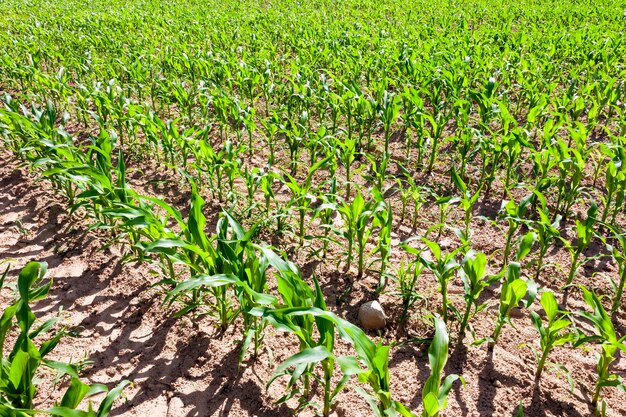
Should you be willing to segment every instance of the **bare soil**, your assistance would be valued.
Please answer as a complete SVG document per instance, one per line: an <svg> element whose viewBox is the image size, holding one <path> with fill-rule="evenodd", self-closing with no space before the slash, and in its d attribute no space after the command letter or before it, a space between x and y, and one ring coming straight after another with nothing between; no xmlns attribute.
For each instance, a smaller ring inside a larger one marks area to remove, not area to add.
<svg viewBox="0 0 626 417"><path fill-rule="evenodd" d="M89 230L78 214L68 215L65 202L46 181L38 181L4 153L0 159L0 261L11 260L13 280L21 267L31 260L46 261L54 284L49 297L37 303L33 309L41 320L62 313L64 325L77 331L77 336L64 338L54 353L54 358L74 362L89 357L93 364L83 372L85 380L113 386L124 378L133 381L135 386L127 391L127 399L118 401L113 416L291 416L297 405L294 399L280 406L273 403L283 395L286 381L279 380L268 389L264 386L275 365L297 351L295 339L267 328L265 338L266 349L255 359L248 359L238 368L240 323L220 335L210 319L171 318L172 311L162 306L163 295L152 285L159 279L146 264L123 263L121 248L101 249L107 234ZM472 346L470 336L463 342L454 339L455 329L451 329L451 351L446 373L463 374L465 385L455 384L444 416L516 416L521 401L526 416L593 416L590 404L595 378L596 347L589 349L556 348L549 360L566 366L576 385L571 389L563 372L545 372L539 384L533 383L536 361L532 348L539 349L538 337L527 310L521 310L514 318L515 328L506 326L493 352L488 352L486 345ZM383 332L369 336L393 344L390 361L392 394L415 411L421 408L421 388L429 373L427 347L419 339L429 337L430 326L423 316L439 304L435 280L426 273L419 284L428 301L418 305L406 323L399 324L399 300L392 288L378 298L389 315L389 327ZM313 273L319 278L331 311L357 324L358 306L372 298L376 280L370 275L355 281L353 272L345 272L336 265L308 259L306 251L290 251L308 279ZM491 253L503 246L501 233L492 226L477 220L473 225L475 249ZM353 390L346 390L337 397L335 415L348 417L370 415L368 404ZM474 319L477 338L488 336L493 331L498 293L496 289L487 289L483 297L495 305ZM594 272L614 272L614 265L598 261L586 267L578 281L602 292L608 288L606 281ZM602 392L608 403L607 416L626 416L626 394L615 389L606 389ZM41 384L38 407L51 405L60 395L51 387L49 375ZM560 283L549 278L557 273L548 269L539 285L551 288L561 300ZM584 308L580 294L574 293L564 306L570 311ZM549 256L552 263L568 265L567 252L557 250ZM460 307L462 303L461 284L458 280L452 283L451 293ZM0 308L4 308L13 297L8 288L0 291ZM393 237L395 245L416 231L399 229ZM626 377L626 362L620 357L613 368L615 372ZM174 188L161 190L167 198L185 200ZM453 245L453 235L446 230L439 243ZM618 316L618 332L624 333L625 316ZM134 187L151 187L136 176ZM436 219L436 211L425 210L423 217ZM493 202L483 201L480 209L489 210ZM338 350L348 352L350 347L341 345ZM207 209L217 213L218 204ZM299 415L312 415L310 408ZM540 311L537 302L530 309Z"/></svg>

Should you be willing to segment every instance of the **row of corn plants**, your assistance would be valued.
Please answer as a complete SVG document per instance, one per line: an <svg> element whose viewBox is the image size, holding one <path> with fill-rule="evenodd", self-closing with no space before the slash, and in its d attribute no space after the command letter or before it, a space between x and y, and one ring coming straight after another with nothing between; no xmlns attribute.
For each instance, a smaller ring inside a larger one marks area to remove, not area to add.
<svg viewBox="0 0 626 417"><path fill-rule="evenodd" d="M624 15L617 2L595 0L587 5L486 2L419 4L420 13L407 13L403 1L365 7L357 1L302 4L281 0L263 8L254 2L212 2L160 5L153 1L103 4L100 13L92 13L70 1L36 6L12 0L0 22L3 45L0 90L6 91L0 122L4 145L63 192L72 211L87 216L95 227L110 230L111 242L126 246L126 256L159 265L167 300L180 314L209 314L224 330L241 316L244 326L242 356L261 348L263 329L270 322L297 335L303 354L279 370L293 375L288 398L302 394L301 406L308 405L311 378L324 381L324 411L343 385L330 386L335 364L348 376L356 373L347 360L332 356L335 330L345 339L340 323L313 313L270 315L281 308L326 308L312 284L306 297L294 304L267 294L266 269L276 276L284 273L258 243L267 234L281 236L281 247L344 270L354 282L373 276L376 294L394 294L402 305L401 323L407 323L424 297L425 287L437 283L440 320L461 338L474 331L475 315L488 315L490 305L497 305L495 328L480 340L493 349L514 308L530 306L538 295L549 322L531 316L541 335L538 377L553 346L601 344L607 368L598 368L600 384L591 402L601 413L600 388L617 383L607 370L620 342L561 331L574 322L566 312L550 313L549 289L563 293L563 310L571 293L588 303L589 267L605 261L613 263L604 310L612 326L618 325L626 276L624 262L624 194L626 190L624 126L624 44L620 38ZM134 191L126 179L127 166L142 168L149 159L173 177L185 178L192 195L188 211ZM358 373L360 380L371 381L379 412L400 406L376 394L388 391L388 382ZM206 199L225 208L214 234L206 234ZM303 327L319 335L317 341L299 333ZM316 377L313 358L318 358L324 377ZM556 263L554 253L566 254L570 262ZM461 297L450 292L451 285L463 285ZM499 301L483 301L491 291ZM484 244L485 229L492 243Z"/></svg>

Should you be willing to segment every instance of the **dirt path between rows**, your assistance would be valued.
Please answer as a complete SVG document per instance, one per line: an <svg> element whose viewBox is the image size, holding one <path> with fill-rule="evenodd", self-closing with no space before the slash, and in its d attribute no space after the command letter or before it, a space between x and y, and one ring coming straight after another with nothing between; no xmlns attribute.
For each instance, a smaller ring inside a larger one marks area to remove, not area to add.
<svg viewBox="0 0 626 417"><path fill-rule="evenodd" d="M235 326L225 334L218 334L209 319L171 318L171 312L161 306L163 295L150 286L159 279L146 264L123 263L119 248L100 250L107 236L97 231L88 231L88 226L75 215L69 218L63 200L46 181L38 181L18 166L6 153L0 159L0 259L14 264L9 279L15 279L18 269L31 260L47 262L54 284L49 297L36 304L35 311L40 318L51 317L63 309L64 325L78 331L79 336L64 338L54 353L54 358L74 362L89 357L93 364L82 373L87 381L105 383L111 387L123 379L131 379L135 386L127 391L127 401L119 401L112 415L121 416L181 417L186 416L293 416L294 400L279 406L273 402L284 394L284 380L265 390L265 384L271 373L270 363L278 363L297 350L294 339L268 329L265 341L268 347L256 361L248 360L238 369L240 327ZM458 385L451 394L449 408L443 415L482 416L515 416L521 400L527 416L590 416L588 387L593 387L595 368L594 350L555 349L552 359L566 365L577 383L572 393L562 374L546 373L539 387L531 384L535 361L530 349L521 344L536 344L537 337L526 311L516 318L517 330L506 327L493 355L488 355L485 346L465 348L451 346L451 357L445 372L463 373L467 386ZM390 363L394 396L415 410L421 402L421 387L429 372L423 345L407 343L393 348ZM336 416L370 416L368 406L353 390L346 390L337 397ZM608 416L626 415L626 395L610 388L606 393L610 405ZM45 382L40 389L38 406L51 405L58 396ZM493 322L490 316L476 323L477 331L487 332ZM10 290L0 291L0 309L10 302ZM614 371L624 374L624 360L617 362ZM349 353L348 347L342 345L337 349ZM338 313L351 319L354 313ZM330 273L320 273L321 279L328 278ZM330 310L337 310L330 299ZM301 415L312 415L310 410Z"/></svg>

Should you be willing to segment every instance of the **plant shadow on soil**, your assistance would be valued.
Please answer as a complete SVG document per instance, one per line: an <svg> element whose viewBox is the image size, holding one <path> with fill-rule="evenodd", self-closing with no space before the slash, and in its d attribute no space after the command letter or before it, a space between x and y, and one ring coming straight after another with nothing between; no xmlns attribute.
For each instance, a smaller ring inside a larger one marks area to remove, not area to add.
<svg viewBox="0 0 626 417"><path fill-rule="evenodd" d="M19 272L19 266L29 261L47 262L54 280L54 286L48 297L33 304L33 310L37 316L56 314L60 309L84 318L69 331L76 336L62 346L85 346L83 337L94 343L87 345L93 365L80 374L86 382L103 373L112 380L106 382L110 387L122 379L136 380L143 379L149 382L139 384L141 388L130 402L115 408L110 415L121 416L137 405L150 402L173 390L172 384L179 379L190 381L211 379L205 389L187 394L176 393L186 406L193 405L187 416L228 415L234 401L238 400L243 409L260 417L294 415L286 405L265 410L261 385L252 380L242 381L237 367L239 346L234 346L230 353L218 359L206 374L194 377L189 372L210 350L215 337L202 332L195 332L194 337L178 337L173 347L168 337L180 322L160 307L160 298L149 296L150 281L144 278L145 271L137 265L124 264L119 257L107 250L100 250L100 242L86 226L69 218L61 204L55 201L40 187L33 185L22 171L2 169L0 173L0 215L4 221L0 225L2 235L0 260L15 260L8 276L15 279ZM144 316L156 316L161 318L156 326L150 326ZM176 349L173 360L167 357L167 349ZM208 220L214 228L218 216L213 214ZM147 327L145 338L134 335Z"/></svg>
<svg viewBox="0 0 626 417"><path fill-rule="evenodd" d="M45 192L33 185L27 185L29 181L19 170L15 170L0 180L0 213L4 221L0 226L0 232L4 236L17 235L14 239L0 242L2 249L0 260L8 260L22 258L43 262L47 262L50 268L58 266L63 260L63 256L58 256L57 252L70 255L80 255L85 247L95 240L86 230L79 230L73 227L73 223L65 220L65 209L59 204L50 202ZM13 268L10 274L16 277L18 270Z"/></svg>

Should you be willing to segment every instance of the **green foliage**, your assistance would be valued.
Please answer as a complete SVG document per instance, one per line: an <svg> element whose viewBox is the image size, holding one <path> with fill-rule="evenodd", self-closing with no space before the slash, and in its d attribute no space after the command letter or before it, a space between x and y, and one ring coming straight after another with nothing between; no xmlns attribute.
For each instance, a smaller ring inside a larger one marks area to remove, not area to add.
<svg viewBox="0 0 626 417"><path fill-rule="evenodd" d="M271 238L274 245L301 259L317 257L325 271L343 263L349 269L357 258L357 276L376 270L378 281L370 290L384 292L393 273L404 320L423 292L422 271L431 271L439 283L444 323L451 310L460 322L460 335L471 329L472 317L485 309L484 289L504 276L493 343L525 295L528 306L537 290L530 276L539 281L564 244L572 259L568 272L555 271L570 286L585 263L602 256L612 256L618 271L609 273L614 292L610 311L614 316L620 306L626 279L623 238L625 180L623 3L600 0L588 2L404 2L396 0L366 5L356 0L301 3L279 0L268 6L257 2L121 1L96 2L86 9L81 1L6 0L0 4L0 77L5 94L0 112L0 142L39 179L45 179L65 198L73 220L83 217L123 251L125 261L149 262L175 315L209 315L223 331L239 318L243 323L240 364L253 345L255 356L263 346L263 331L269 322L279 320L301 341L301 350L277 372L293 376L287 395L317 379L325 391L321 414L328 414L338 389L356 374L369 387L365 394L377 415L411 414L389 394L389 349L328 314L318 288L308 287L296 265L259 242ZM567 332L551 332L567 319L558 315L535 323L542 338L542 356ZM417 248L404 247L415 259L397 266L394 249L397 241L416 234L426 237ZM503 239L478 240L476 221L484 215L503 230ZM464 287L464 311L457 311L446 290L458 271ZM335 357L331 333L352 340L357 357ZM502 269L496 276L486 276L486 256L468 251L477 245ZM446 252L441 247L449 231L455 231L463 247ZM609 251L591 256L590 244L597 236ZM174 195L190 191L190 206L182 209ZM165 178L141 178L155 166ZM561 229L575 231L575 241L565 240ZM505 198L498 217L490 207ZM468 252L459 266L458 254ZM575 218L587 209L587 219Z"/></svg>
<svg viewBox="0 0 626 417"><path fill-rule="evenodd" d="M592 259L584 259L580 262L580 257L582 254L588 247L595 234L594 226L596 222L597 206L594 202L587 211L587 216L584 221L576 220L576 230L577 240L574 246L565 241L565 243L570 253L571 259L571 264L568 276L566 281L566 285L571 285L578 270L582 265Z"/></svg>
<svg viewBox="0 0 626 417"><path fill-rule="evenodd" d="M448 349L449 339L446 327L444 321L434 317L435 334L429 347L428 354L431 373L425 383L422 391L423 417L437 417L440 411L445 410L447 403L447 397L455 381L461 377L455 374L451 374L445 377L443 381L441 380L444 368L448 358Z"/></svg>
<svg viewBox="0 0 626 417"><path fill-rule="evenodd" d="M418 250L408 245L408 241L402 244L403 248L409 253L415 255L418 262L420 263L434 275L440 286L439 290L442 296L442 315L444 323L447 322L448 310L453 309L453 305L448 301L448 285L450 281L454 276L455 271L460 267L456 260L456 256L460 249L448 253L444 253L438 244L425 238L419 239L426 245L432 257L425 256L422 250Z"/></svg>
<svg viewBox="0 0 626 417"><path fill-rule="evenodd" d="M537 312L531 311L531 319L535 328L539 331L541 353L535 374L535 379L539 381L548 356L550 352L554 347L561 346L567 343L574 342L576 338L576 334L568 329L572 322L566 318L567 314L558 310L558 305L553 293L548 291L544 291L541 296L541 304L547 318L544 323Z"/></svg>
<svg viewBox="0 0 626 417"><path fill-rule="evenodd" d="M459 314L460 324L459 336L462 340L468 327L470 319L487 307L487 303L478 303L479 296L481 295L482 291L500 278L499 276L486 277L487 258L485 254L475 252L470 249L465 255L461 263L459 274L463 282L464 289L465 311L461 317Z"/></svg>
<svg viewBox="0 0 626 417"><path fill-rule="evenodd" d="M503 327L507 323L513 325L510 317L510 313L513 308L516 308L528 293L526 304L527 308L535 299L537 288L533 281L526 281L520 277L521 267L519 263L515 262L510 262L507 267L504 280L502 284L500 296L500 302L496 321L496 325L492 336L489 341L489 349L492 350L496 343Z"/></svg>
<svg viewBox="0 0 626 417"><path fill-rule="evenodd" d="M43 413L56 417L105 417L109 415L114 401L123 394L123 389L131 382L122 380L111 392L105 385L99 384L88 385L79 379L77 366L71 364L50 360L46 358L56 347L66 333L63 329L52 330L60 319L55 317L48 320L33 329L37 318L30 307L30 303L43 299L48 295L52 281L44 282L43 278L47 271L47 264L43 262L30 262L20 271L17 284L19 297L15 302L5 309L0 319L0 358L2 362L0 369L0 415L23 417ZM57 379L69 375L70 383L59 404L45 410L37 410L32 407L37 393L37 380L43 367L58 372ZM93 409L90 401L88 411L76 409L84 399L100 393L107 393L97 410ZM12 351L5 358L4 351L7 336L13 329L16 323L20 334L16 337Z"/></svg>
<svg viewBox="0 0 626 417"><path fill-rule="evenodd" d="M600 299L596 294L584 287L580 287L586 304L593 309L591 313L587 311L578 311L575 314L591 322L594 327L596 333L592 335L586 335L579 331L579 335L576 345L581 345L585 343L596 342L600 344L600 354L598 355L597 372L597 379L592 400L592 404L596 410L596 415L600 415L602 410L605 406L603 401L600 403L602 387L615 387L625 390L624 386L620 375L612 374L609 368L611 363L615 361L618 350L626 351L626 345L622 342L626 339L626 335L618 337L610 318L603 306Z"/></svg>

